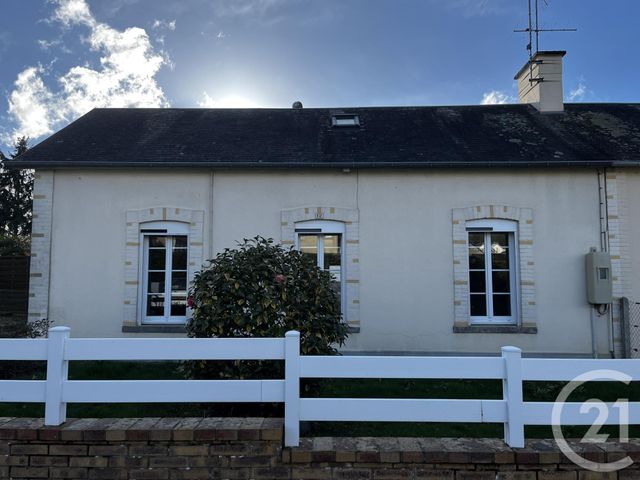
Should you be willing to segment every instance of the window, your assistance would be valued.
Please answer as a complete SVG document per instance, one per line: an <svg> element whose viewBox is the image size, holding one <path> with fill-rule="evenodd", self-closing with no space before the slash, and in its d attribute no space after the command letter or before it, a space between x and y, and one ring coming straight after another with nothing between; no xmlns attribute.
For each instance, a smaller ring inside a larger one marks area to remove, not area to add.
<svg viewBox="0 0 640 480"><path fill-rule="evenodd" d="M321 221L296 222L296 235L297 247L304 255L309 255L320 268L331 273L334 288L340 299L342 315L345 319L345 303L344 280L345 276L344 267L344 235L345 231L343 222Z"/></svg>
<svg viewBox="0 0 640 480"><path fill-rule="evenodd" d="M466 221L466 228L468 237L469 285L469 299L470 319L471 323L516 323L518 317L517 312L517 261L516 242L517 222L505 220L483 220Z"/></svg>
<svg viewBox="0 0 640 480"><path fill-rule="evenodd" d="M142 323L185 323L187 312L188 225L183 223L155 222L141 224L142 267L141 296L140 306Z"/></svg>

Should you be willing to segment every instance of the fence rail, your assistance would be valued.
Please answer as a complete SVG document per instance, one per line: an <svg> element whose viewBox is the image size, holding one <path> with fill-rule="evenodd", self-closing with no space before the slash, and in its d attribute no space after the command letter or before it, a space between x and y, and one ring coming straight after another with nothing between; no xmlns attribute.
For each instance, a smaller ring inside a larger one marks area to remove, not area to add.
<svg viewBox="0 0 640 480"><path fill-rule="evenodd" d="M66 403L243 402L276 402L285 404L285 445L294 446L299 444L299 426L301 421L366 421L504 423L506 443L513 447L524 447L524 425L551 425L554 402L523 402L523 381L570 381L585 373L600 371L591 381L616 381L605 372L618 372L624 381L640 380L640 360L523 359L519 348L503 347L501 357L300 356L300 333L288 331L285 338L251 339L72 339L68 327L50 328L48 339L0 339L0 360L47 360L47 380L0 380L0 402L26 402L45 403L45 425L58 425L66 421ZM285 378L278 380L88 380L76 381L68 379L68 362L79 360L285 360ZM300 378L500 379L503 384L503 398L499 400L464 399L408 399L300 398ZM590 401L583 403L563 403L561 422L568 425L591 425L597 420L602 403ZM640 402L630 402L626 411L605 403L611 413L603 424L617 424L628 419L628 423L640 425Z"/></svg>

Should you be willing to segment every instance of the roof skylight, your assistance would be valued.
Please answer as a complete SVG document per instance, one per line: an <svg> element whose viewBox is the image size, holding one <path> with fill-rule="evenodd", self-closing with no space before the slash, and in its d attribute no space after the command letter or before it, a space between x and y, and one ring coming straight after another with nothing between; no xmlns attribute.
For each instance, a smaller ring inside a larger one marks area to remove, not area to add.
<svg viewBox="0 0 640 480"><path fill-rule="evenodd" d="M332 117L332 127L355 127L360 126L360 120L358 115L354 114L333 114Z"/></svg>

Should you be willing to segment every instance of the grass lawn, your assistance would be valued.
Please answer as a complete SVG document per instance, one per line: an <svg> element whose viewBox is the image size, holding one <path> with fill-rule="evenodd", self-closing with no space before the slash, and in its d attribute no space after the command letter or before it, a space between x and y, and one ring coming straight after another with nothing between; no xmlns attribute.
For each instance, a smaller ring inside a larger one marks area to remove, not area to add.
<svg viewBox="0 0 640 480"><path fill-rule="evenodd" d="M319 396L334 398L405 398L502 399L502 386L500 381L479 380L456 380L333 379L322 381ZM324 436L400 436L503 437L503 426L499 424L353 422L310 422L304 426L305 435ZM67 417L115 417L233 415L260 415L265 413L252 405L239 405L158 404L69 404ZM73 380L131 379L182 379L176 362L70 362L69 378ZM632 401L640 401L640 382L633 382L629 386L611 382L585 384L573 393L569 401L583 401L593 398L613 402L620 398L626 398ZM559 382L526 382L524 388L524 401L553 401L565 383ZM45 407L41 404L20 404L0 403L0 416L43 417ZM29 368L12 377L21 379L44 378L44 363L30 362ZM526 427L526 435L531 438L552 437L550 427ZM565 436L570 437L580 437L587 431L587 427L565 427ZM282 415L281 405L266 409L271 415ZM640 428L631 426L630 431L631 436L640 436ZM613 427L601 431L617 436L617 428ZM0 362L0 372L4 372L1 366L9 362ZM0 373L0 377L6 377L6 373Z"/></svg>

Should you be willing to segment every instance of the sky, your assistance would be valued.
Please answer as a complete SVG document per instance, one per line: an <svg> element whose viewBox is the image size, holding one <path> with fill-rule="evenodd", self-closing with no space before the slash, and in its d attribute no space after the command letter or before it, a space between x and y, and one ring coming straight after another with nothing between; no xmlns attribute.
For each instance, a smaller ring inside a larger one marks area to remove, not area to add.
<svg viewBox="0 0 640 480"><path fill-rule="evenodd" d="M6 153L17 136L27 135L32 146L95 107L143 107L288 108L298 99L306 107L336 107L406 105L463 105L517 102L517 87L512 77L527 60L526 34L512 32L527 25L527 0L0 0L0 149ZM545 33L540 38L540 50L564 50L564 89L567 102L640 102L640 0L540 0L539 13L542 28L577 27L576 33Z"/></svg>

